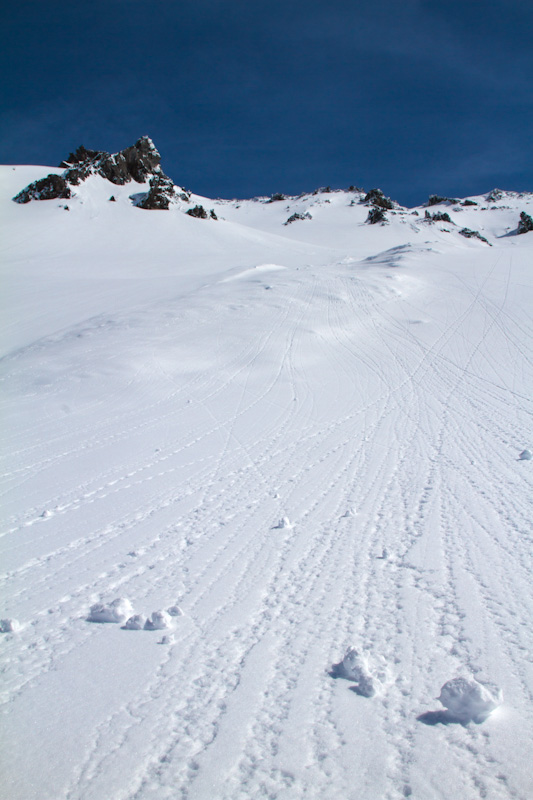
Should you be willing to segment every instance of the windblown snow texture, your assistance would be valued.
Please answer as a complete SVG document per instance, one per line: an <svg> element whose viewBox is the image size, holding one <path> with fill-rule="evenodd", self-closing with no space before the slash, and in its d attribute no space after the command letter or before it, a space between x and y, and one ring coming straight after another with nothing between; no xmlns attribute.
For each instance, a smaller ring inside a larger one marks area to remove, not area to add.
<svg viewBox="0 0 533 800"><path fill-rule="evenodd" d="M131 160L85 150L60 167L2 167L2 435L2 703L4 795L12 800L249 800L255 798L338 800L434 800L526 800L533 795L531 744L533 737L532 382L533 232L517 235L519 215L533 212L533 196L500 191L462 200L431 196L432 213L400 207L379 191L320 189L297 198L277 196L246 201L208 200L174 186L155 162L133 176ZM41 202L12 203L23 189L73 168L84 173L65 193ZM387 224L365 225L371 209L382 210ZM145 210L150 192L157 214ZM206 218L186 213L201 206Z"/></svg>

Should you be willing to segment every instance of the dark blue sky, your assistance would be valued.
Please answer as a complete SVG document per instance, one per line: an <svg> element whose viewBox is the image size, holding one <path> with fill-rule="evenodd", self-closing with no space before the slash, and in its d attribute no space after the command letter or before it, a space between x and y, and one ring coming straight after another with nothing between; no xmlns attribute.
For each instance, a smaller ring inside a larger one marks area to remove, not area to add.
<svg viewBox="0 0 533 800"><path fill-rule="evenodd" d="M87 3L59 0L18 1L3 13L0 163L57 164L81 143L90 148L115 151L132 144L140 135L150 134L161 152L163 167L176 183L208 196L241 197L280 192L297 193L323 185L377 187L409 206L424 201L429 193L463 196L494 188L533 190L533 0L192 0L93 0Z"/></svg>

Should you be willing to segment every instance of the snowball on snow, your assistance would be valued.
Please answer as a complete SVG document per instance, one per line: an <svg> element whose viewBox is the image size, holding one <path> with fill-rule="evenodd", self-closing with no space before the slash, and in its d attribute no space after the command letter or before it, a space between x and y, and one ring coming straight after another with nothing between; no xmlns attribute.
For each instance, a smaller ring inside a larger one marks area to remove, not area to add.
<svg viewBox="0 0 533 800"><path fill-rule="evenodd" d="M146 624L146 620L145 616L141 614L130 616L123 626L124 629L129 630L142 630Z"/></svg>
<svg viewBox="0 0 533 800"><path fill-rule="evenodd" d="M14 632L20 629L20 623L15 619L10 618L0 619L0 633Z"/></svg>
<svg viewBox="0 0 533 800"><path fill-rule="evenodd" d="M530 460L532 459L532 455L530 451L526 449L527 450L524 450L520 453L519 458L521 460Z"/></svg>
<svg viewBox="0 0 533 800"><path fill-rule="evenodd" d="M183 612L181 608L177 605L173 605L167 609L167 613L171 616L179 616L183 615Z"/></svg>
<svg viewBox="0 0 533 800"><path fill-rule="evenodd" d="M442 687L438 699L451 714L460 720L466 721L483 722L489 715L501 703L501 697L495 699L488 689L472 678L457 677L445 683Z"/></svg>
<svg viewBox="0 0 533 800"><path fill-rule="evenodd" d="M284 518L283 516L275 527L279 529L289 529L293 528L293 524L290 522L289 518L285 516Z"/></svg>
<svg viewBox="0 0 533 800"><path fill-rule="evenodd" d="M144 626L146 630L161 630L166 629L171 627L171 617L167 612L163 610L154 611L151 616L146 622Z"/></svg>
<svg viewBox="0 0 533 800"><path fill-rule="evenodd" d="M92 622L109 623L121 623L126 621L132 614L133 608L129 600L125 598L117 598L108 605L97 603L91 607L87 620Z"/></svg>
<svg viewBox="0 0 533 800"><path fill-rule="evenodd" d="M341 666L341 672L347 679L352 680L357 684L357 693L367 697L372 697L375 693L375 689L372 677L367 668L361 655L355 647L349 647L344 656Z"/></svg>

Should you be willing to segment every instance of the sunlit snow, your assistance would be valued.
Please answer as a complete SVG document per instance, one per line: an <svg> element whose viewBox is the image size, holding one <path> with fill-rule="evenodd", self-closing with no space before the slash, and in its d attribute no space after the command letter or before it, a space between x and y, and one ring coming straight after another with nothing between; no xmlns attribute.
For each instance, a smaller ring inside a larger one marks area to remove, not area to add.
<svg viewBox="0 0 533 800"><path fill-rule="evenodd" d="M140 187L112 185L97 175L86 180L71 200L15 204L10 199L27 184L51 172L47 167L2 167L2 259L3 311L0 322L3 454L1 630L4 793L11 800L247 800L259 798L332 800L526 798L533 797L533 602L532 497L533 233L515 235L521 211L533 214L533 194L515 195L431 207L449 214L452 223L425 219L424 209L394 209L385 225L367 225L368 209L358 191L317 193L275 202L189 199L215 211L219 220L190 218L185 201L161 212L136 208L129 197ZM459 235L464 228L479 232L488 242Z"/></svg>

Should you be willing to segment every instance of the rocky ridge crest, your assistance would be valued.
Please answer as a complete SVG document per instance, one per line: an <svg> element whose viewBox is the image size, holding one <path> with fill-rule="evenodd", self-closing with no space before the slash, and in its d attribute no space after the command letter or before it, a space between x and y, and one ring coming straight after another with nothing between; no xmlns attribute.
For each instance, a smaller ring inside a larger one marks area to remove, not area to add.
<svg viewBox="0 0 533 800"><path fill-rule="evenodd" d="M147 136L143 136L132 146L113 154L103 151L89 150L82 145L58 166L66 168L61 175L51 174L27 186L13 198L14 202L25 204L32 200L67 199L72 196L71 186L77 186L91 175L98 175L116 185L123 185L132 181L143 184L150 178L150 190L136 203L139 207L147 209L167 209L174 198L189 200L186 193L176 194L176 189L172 181L161 169L161 157L152 140Z"/></svg>

